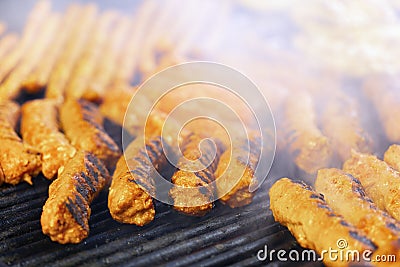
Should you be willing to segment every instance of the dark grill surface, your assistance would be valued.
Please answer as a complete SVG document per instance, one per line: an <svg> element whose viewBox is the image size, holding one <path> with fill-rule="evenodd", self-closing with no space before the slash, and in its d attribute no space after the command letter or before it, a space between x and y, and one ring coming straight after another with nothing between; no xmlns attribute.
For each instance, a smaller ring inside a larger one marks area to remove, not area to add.
<svg viewBox="0 0 400 267"><path fill-rule="evenodd" d="M293 262L289 265L281 263L267 262L259 262L256 256L257 252L266 245L271 249L299 249L294 240L286 229L275 222L268 208L267 183L259 191L252 205L238 209L231 209L218 203L211 213L201 218L193 218L178 214L169 207L156 201L156 218L152 223L144 227L125 225L116 222L110 217L107 207L107 192L102 192L92 206L92 215L90 221L90 235L82 244L72 245L61 245L53 242L41 232L40 219L43 204L46 200L49 181L42 177L36 177L33 188L25 183L17 186L3 186L0 190L0 230L0 261L7 265L36 266L40 265L63 266L99 266L103 265L146 266L162 265L171 266L189 266L193 265L210 266L232 265L239 266L264 265L279 266L296 266ZM320 266L319 262L306 266ZM305 264L297 263L299 267Z"/></svg>

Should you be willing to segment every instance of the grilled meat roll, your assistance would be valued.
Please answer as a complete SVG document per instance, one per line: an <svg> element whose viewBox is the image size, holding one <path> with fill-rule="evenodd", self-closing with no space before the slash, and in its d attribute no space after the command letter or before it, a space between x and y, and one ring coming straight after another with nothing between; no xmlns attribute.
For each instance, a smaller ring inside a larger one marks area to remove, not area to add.
<svg viewBox="0 0 400 267"><path fill-rule="evenodd" d="M96 19L96 26L92 28L90 37L85 44L81 52L81 56L77 59L69 80L66 85L65 90L66 98L73 98L77 99L82 98L92 101L99 101L102 99L102 95L100 95L96 92L92 90L89 90L89 85L94 73L95 67L100 63L103 56L102 52L107 49L106 45L110 34L111 27L116 20L117 14L111 11L106 11L103 13L98 15Z"/></svg>
<svg viewBox="0 0 400 267"><path fill-rule="evenodd" d="M315 183L315 187L318 192L324 195L326 201L335 213L342 215L346 221L354 225L365 233L369 239L378 246L387 248L390 247L394 250L400 246L400 224L388 214L378 208L366 194L359 180L339 169L323 169L318 171L318 175Z"/></svg>
<svg viewBox="0 0 400 267"><path fill-rule="evenodd" d="M78 243L88 236L89 230L88 220L91 214L90 204L97 195L105 186L109 181L110 177L106 168L103 164L94 154L87 152L79 151L67 164L56 180L49 186L49 197L44 205L41 220L42 230L44 234L50 236L51 240L56 241L62 244L69 243Z"/></svg>
<svg viewBox="0 0 400 267"><path fill-rule="evenodd" d="M335 97L331 97L326 102L322 114L321 123L323 132L331 141L332 150L335 150L342 163L351 156L351 150L353 149L359 152L366 153L372 151L372 143L369 137L364 130L361 124L361 120L356 101L350 97L337 93Z"/></svg>
<svg viewBox="0 0 400 267"><path fill-rule="evenodd" d="M384 156L384 161L394 169L398 171L400 171L400 145L394 144L395 145L391 145L385 153Z"/></svg>
<svg viewBox="0 0 400 267"><path fill-rule="evenodd" d="M365 94L372 103L376 110L378 114L384 130L387 137L389 141L394 142L400 142L400 125L398 122L400 119L400 107L399 78L394 76L372 76L367 79L364 82L363 90Z"/></svg>
<svg viewBox="0 0 400 267"><path fill-rule="evenodd" d="M76 65L75 65L85 48L91 32L93 32L98 12L96 5L90 4L82 8L77 7L78 10L70 10L73 12L77 12L77 19L73 21L74 25L72 31L69 31L69 35L62 51L57 61L52 68L53 68L48 80L46 91L46 98L56 99L60 101L64 100L66 86L71 78Z"/></svg>
<svg viewBox="0 0 400 267"><path fill-rule="evenodd" d="M103 127L103 118L98 109L95 105L83 99L77 100L69 99L61 106L60 115L61 123L65 134L73 146L80 150L91 152L106 164L108 168L112 168L115 166L116 162L121 154L117 145L105 131Z"/></svg>
<svg viewBox="0 0 400 267"><path fill-rule="evenodd" d="M26 143L35 147L41 152L42 158L42 172L45 177L49 179L53 178L56 175L59 168L64 166L76 153L76 149L72 146L64 135L64 134L59 131L58 114L58 107L57 102L51 99L40 99L26 102L22 107L21 134Z"/></svg>
<svg viewBox="0 0 400 267"><path fill-rule="evenodd" d="M166 158L163 152L162 140L159 136L145 141L144 137L137 137L125 150L125 155L120 157L114 174L109 192L108 201L108 206L112 217L119 222L133 224L142 226L152 221L155 215L155 211L152 198L149 193L154 194L156 190L153 179L155 170L161 170L167 162Z"/></svg>
<svg viewBox="0 0 400 267"><path fill-rule="evenodd" d="M386 162L380 160L375 156L353 152L352 158L351 158L344 163L343 170L357 178L361 183L366 193L374 202L379 208L386 211L397 220L400 220L400 173L391 168Z"/></svg>
<svg viewBox="0 0 400 267"><path fill-rule="evenodd" d="M169 194L174 202L174 209L185 214L193 216L203 216L212 209L215 193L215 189L210 184L215 180L214 173L217 167L218 161L222 153L223 147L221 143L216 139L216 151L214 145L210 142L203 142L201 147L203 151L203 154L199 149L200 142L203 138L198 134L190 134L184 142L184 148L182 152L182 157L178 162L178 169L172 177L171 181L175 186L170 190ZM187 188L192 188L189 194ZM215 150L215 158L211 158L214 154Z"/></svg>
<svg viewBox="0 0 400 267"><path fill-rule="evenodd" d="M250 135L249 140L239 140L229 149L223 153L219 161L218 167L215 172L217 190L220 202L228 205L233 208L251 204L254 195L255 194L249 191L249 187L252 183L255 177L256 168L258 164L261 151L261 137L258 135ZM239 180L238 175L242 174ZM247 142L249 142L249 146L247 146Z"/></svg>
<svg viewBox="0 0 400 267"><path fill-rule="evenodd" d="M319 129L316 123L316 116L312 99L310 95L305 93L301 93L288 98L286 103L285 118L285 127L287 144L289 153L293 156L296 164L300 169L308 173L313 174L319 169L327 166L331 159L332 153L328 139Z"/></svg>
<svg viewBox="0 0 400 267"><path fill-rule="evenodd" d="M4 182L10 184L17 184L22 181L25 181L32 185L31 177L37 175L41 169L40 152L36 149L22 142L20 138L14 130L20 113L20 107L16 103L9 101L0 102L0 181L0 185Z"/></svg>
<svg viewBox="0 0 400 267"><path fill-rule="evenodd" d="M135 93L135 89L128 87L117 87L115 88L110 88L105 92L105 96L100 108L101 113L112 121L119 124L119 125L123 125L125 114L127 110L129 104L132 98ZM138 110L140 113L140 108Z"/></svg>
<svg viewBox="0 0 400 267"><path fill-rule="evenodd" d="M321 254L323 250L334 249L338 249L338 240L345 240L347 246L343 248L344 253L348 250L356 250L362 253L367 250L375 251L376 247L361 231L348 223L340 216L335 214L325 201L323 196L315 192L311 188L300 182L293 181L287 178L282 178L272 186L269 193L270 197L270 207L276 220L288 228L302 247L312 249ZM330 261L329 257L324 257L324 263L328 266L347 266L351 263L344 261Z"/></svg>
<svg viewBox="0 0 400 267"><path fill-rule="evenodd" d="M26 89L29 93L36 93L47 84L54 68L57 64L61 64L61 62L57 62L62 55L65 51L63 49L68 40L73 41L73 38L68 39L71 34L73 30L77 25L79 21L79 7L75 4L71 4L67 9L59 25L63 30L57 32L57 38L53 38L51 41L51 45L46 49L46 56L41 58L40 62L32 72L28 76L24 82L22 87Z"/></svg>
<svg viewBox="0 0 400 267"><path fill-rule="evenodd" d="M139 103L142 106L135 106L135 112L129 112L128 107L132 98L136 92L135 88L121 86L110 89L106 92L103 103L100 106L100 110L105 117L122 126L131 134L135 136L143 135L143 128L145 128L146 133L146 137L150 138L153 136L160 135L163 128L163 124L167 116L164 112L154 110L148 114L147 113L146 108L142 108L147 105L151 106L151 104L147 98L142 97ZM124 125L124 119L126 115L127 117Z"/></svg>
<svg viewBox="0 0 400 267"><path fill-rule="evenodd" d="M41 58L45 57L48 48L54 38L54 34L59 26L60 18L58 14L50 14L48 13L41 16L46 17L46 22L43 21L39 31L34 34L34 38L29 44L25 53L21 56L20 60L1 84L0 87L0 99L14 99L19 96L22 89L22 85L24 81L33 70L40 64Z"/></svg>

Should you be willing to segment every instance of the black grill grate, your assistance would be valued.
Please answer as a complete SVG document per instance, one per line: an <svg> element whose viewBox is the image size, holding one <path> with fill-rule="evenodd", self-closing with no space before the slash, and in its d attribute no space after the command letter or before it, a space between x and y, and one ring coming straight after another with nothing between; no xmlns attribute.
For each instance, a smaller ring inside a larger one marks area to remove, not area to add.
<svg viewBox="0 0 400 267"><path fill-rule="evenodd" d="M0 189L0 264L19 266L151 266L159 265L170 266L220 266L224 265L243 266L259 266L263 265L280 266L321 266L320 263L303 263L261 262L256 257L257 252L267 244L270 249L301 250L286 228L275 222L269 208L268 189L274 179L269 178L258 191L251 205L237 209L231 209L217 202L214 209L208 214L201 218L188 217L175 212L172 208L155 200L156 216L153 222L143 227L121 224L112 220L107 207L107 192L102 192L92 205L92 215L90 219L90 235L84 242L74 245L62 245L52 242L49 237L42 234L40 220L42 208L48 196L48 187L50 182L42 176L33 179L34 186L23 183L16 186L3 185ZM107 131L120 146L122 128L106 119L105 126ZM164 173L168 178L172 175L171 170ZM277 170L283 168L275 166Z"/></svg>
<svg viewBox="0 0 400 267"><path fill-rule="evenodd" d="M107 192L102 192L92 206L92 216L90 220L90 235L82 244L72 245L61 245L53 242L41 232L40 219L42 207L47 197L47 189L50 182L40 176L35 179L33 187L23 184L14 187L8 186L0 188L0 215L2 219L0 223L1 230L0 237L0 261L7 265L36 266L40 265L63 266L114 266L118 265L131 266L152 266L156 265L175 266L218 266L232 264L238 266L267 265L256 258L257 252L265 246L276 249L300 249L286 229L275 222L268 208L267 183L261 188L250 206L238 209L231 209L218 203L212 212L201 218L193 218L178 214L169 207L156 201L156 218L152 223L144 227L120 224L112 220L107 209ZM321 266L318 262L309 266ZM285 266L282 262L276 266Z"/></svg>

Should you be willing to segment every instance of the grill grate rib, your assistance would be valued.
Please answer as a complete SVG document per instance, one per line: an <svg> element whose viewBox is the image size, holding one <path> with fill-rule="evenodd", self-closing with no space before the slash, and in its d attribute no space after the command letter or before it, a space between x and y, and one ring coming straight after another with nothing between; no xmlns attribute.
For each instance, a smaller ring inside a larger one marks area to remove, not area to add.
<svg viewBox="0 0 400 267"><path fill-rule="evenodd" d="M49 237L42 234L40 223L42 208L46 200L48 187L51 182L39 175L34 181L34 186L23 184L15 186L7 186L0 188L0 215L2 219L0 223L0 262L10 265L36 266L40 265L63 266L112 266L116 265L133 266L152 266L156 264L168 266L186 266L190 265L217 266L232 264L238 262L244 265L266 265L255 258L256 253L266 245L276 247L300 249L295 243L288 231L283 227L275 223L271 213L268 209L269 201L267 192L268 182L259 190L250 206L237 209L232 209L217 202L214 209L208 214L201 218L194 218L185 216L178 213L165 204L155 201L156 217L152 223L143 227L120 224L112 219L107 208L107 191L101 192L91 207L92 213L90 220L90 236L80 244L62 245L52 242ZM319 266L318 262L309 266Z"/></svg>

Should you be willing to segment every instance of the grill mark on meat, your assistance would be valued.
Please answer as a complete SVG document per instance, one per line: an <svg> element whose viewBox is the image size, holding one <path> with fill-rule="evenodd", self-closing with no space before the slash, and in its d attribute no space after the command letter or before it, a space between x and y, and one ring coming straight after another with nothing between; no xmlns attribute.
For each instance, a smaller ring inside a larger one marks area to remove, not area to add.
<svg viewBox="0 0 400 267"><path fill-rule="evenodd" d="M351 236L355 239L361 242L362 243L372 247L376 250L377 248L377 246L371 241L366 237L364 236L360 236L358 232L356 231L349 231L350 236Z"/></svg>
<svg viewBox="0 0 400 267"><path fill-rule="evenodd" d="M215 172L216 169L218 165L218 160L220 157L223 151L222 149L217 149L223 147L222 143L218 140L214 140L216 143L216 147L212 144L209 142L206 143L204 150L199 160L205 166L209 165L208 168L211 172ZM213 159L212 157L215 153L215 157Z"/></svg>
<svg viewBox="0 0 400 267"><path fill-rule="evenodd" d="M75 195L75 201L76 205L80 210L81 217L84 218L88 218L88 207L84 198L79 195ZM87 230L87 231L89 230L88 225L86 227L86 223L84 223L84 225L83 229ZM82 220L82 222L84 222L83 219Z"/></svg>
<svg viewBox="0 0 400 267"><path fill-rule="evenodd" d="M95 105L85 100L74 100L70 99L70 100L65 101L60 110L60 119L67 137L69 138L75 147L79 150L84 150L92 153L105 163L107 167L112 168L115 162L121 154L119 148L106 132L103 126L103 119L99 111Z"/></svg>
<svg viewBox="0 0 400 267"><path fill-rule="evenodd" d="M200 186L202 187L199 187L200 194L201 192L204 196L205 195L209 193L209 189L206 188L206 187Z"/></svg>
<svg viewBox="0 0 400 267"><path fill-rule="evenodd" d="M248 157L242 156L238 157L239 162L240 162L254 172L256 169L259 160L259 156L261 152L261 138L256 137L258 138L254 138L254 140L248 140L249 144L247 146L246 141L242 146L242 150L248 152Z"/></svg>
<svg viewBox="0 0 400 267"><path fill-rule="evenodd" d="M213 179L213 175L209 170L205 169L204 170L197 172L193 173L198 177L204 182L207 184L208 184L212 183Z"/></svg>
<svg viewBox="0 0 400 267"><path fill-rule="evenodd" d="M85 162L85 166L89 174L89 176L93 177L96 182L98 182L98 177L99 175L97 171L95 170L93 165L88 162Z"/></svg>
<svg viewBox="0 0 400 267"><path fill-rule="evenodd" d="M348 227L351 225L346 222L347 221L341 220L340 223L342 225Z"/></svg>
<svg viewBox="0 0 400 267"><path fill-rule="evenodd" d="M89 162L93 164L96 169L99 170L100 173L107 173L106 167L104 166L98 158L91 153L88 153L85 157Z"/></svg>
<svg viewBox="0 0 400 267"><path fill-rule="evenodd" d="M96 193L97 190L95 186L92 181L91 177L84 172L81 172L80 174L80 178L81 176L90 188L92 192L92 193ZM82 186L81 187L84 185L79 184L78 186Z"/></svg>
<svg viewBox="0 0 400 267"><path fill-rule="evenodd" d="M93 112L96 111L96 107L91 103L87 101L82 99L78 99L77 101L81 106L83 109L89 112Z"/></svg>
<svg viewBox="0 0 400 267"><path fill-rule="evenodd" d="M153 164L152 163L147 156L143 157L142 155L142 158L139 154L139 156L136 156L133 160L137 162L139 166L137 168L145 167L151 165L149 164Z"/></svg>
<svg viewBox="0 0 400 267"><path fill-rule="evenodd" d="M102 125L101 127L101 132L99 132L98 136L101 140L102 141L106 144L109 149L115 152L119 151L119 149L117 145L114 142L106 133Z"/></svg>
<svg viewBox="0 0 400 267"><path fill-rule="evenodd" d="M136 169L144 174L144 175L148 173L149 172L148 168L143 165L136 168Z"/></svg>
<svg viewBox="0 0 400 267"><path fill-rule="evenodd" d="M351 180L353 182L359 185L360 186L362 186L361 182L356 178L352 175L347 173L344 174L349 177Z"/></svg>
<svg viewBox="0 0 400 267"><path fill-rule="evenodd" d="M84 229L86 229L85 222L84 224L83 218L83 214L81 210L81 209L78 208L77 204L72 201L69 197L66 203L67 204L65 204L68 210L76 222Z"/></svg>
<svg viewBox="0 0 400 267"><path fill-rule="evenodd" d="M319 194L313 194L309 196L311 197L309 198L315 199L319 199L323 201L325 200L323 195Z"/></svg>
<svg viewBox="0 0 400 267"><path fill-rule="evenodd" d="M63 244L68 243L78 243L88 236L89 228L90 204L96 196L98 192L104 188L109 178L109 173L102 163L90 152L78 151L76 155L66 164L65 169L55 181L50 186L49 193L51 193L43 208L41 219L42 228L44 233L50 236L53 241L57 241ZM69 212L72 217L65 217L62 212L63 208L60 208L60 201ZM55 227L51 222L55 219L61 223L62 227ZM55 210L59 212L54 213ZM103 170L104 172L98 171Z"/></svg>
<svg viewBox="0 0 400 267"><path fill-rule="evenodd" d="M392 223L386 223L386 226L391 229L396 231L400 232L400 226L399 228L396 224ZM390 218L389 216L386 217Z"/></svg>
<svg viewBox="0 0 400 267"><path fill-rule="evenodd" d="M88 200L88 196L89 192L88 192L87 188L84 187L79 185L76 185L75 187L77 191L86 202Z"/></svg>
<svg viewBox="0 0 400 267"><path fill-rule="evenodd" d="M316 205L320 208L325 209L330 212L333 213L333 210L328 206L324 203L319 203Z"/></svg>
<svg viewBox="0 0 400 267"><path fill-rule="evenodd" d="M304 181L297 180L293 180L292 183L297 184L301 186L302 186L302 188L309 191L313 191L311 187L303 182Z"/></svg>
<svg viewBox="0 0 400 267"><path fill-rule="evenodd" d="M156 158L157 160L158 155L157 150L151 145L146 145L146 151L150 152L150 155L144 151L143 152L147 154L151 161L151 162L155 162Z"/></svg>

